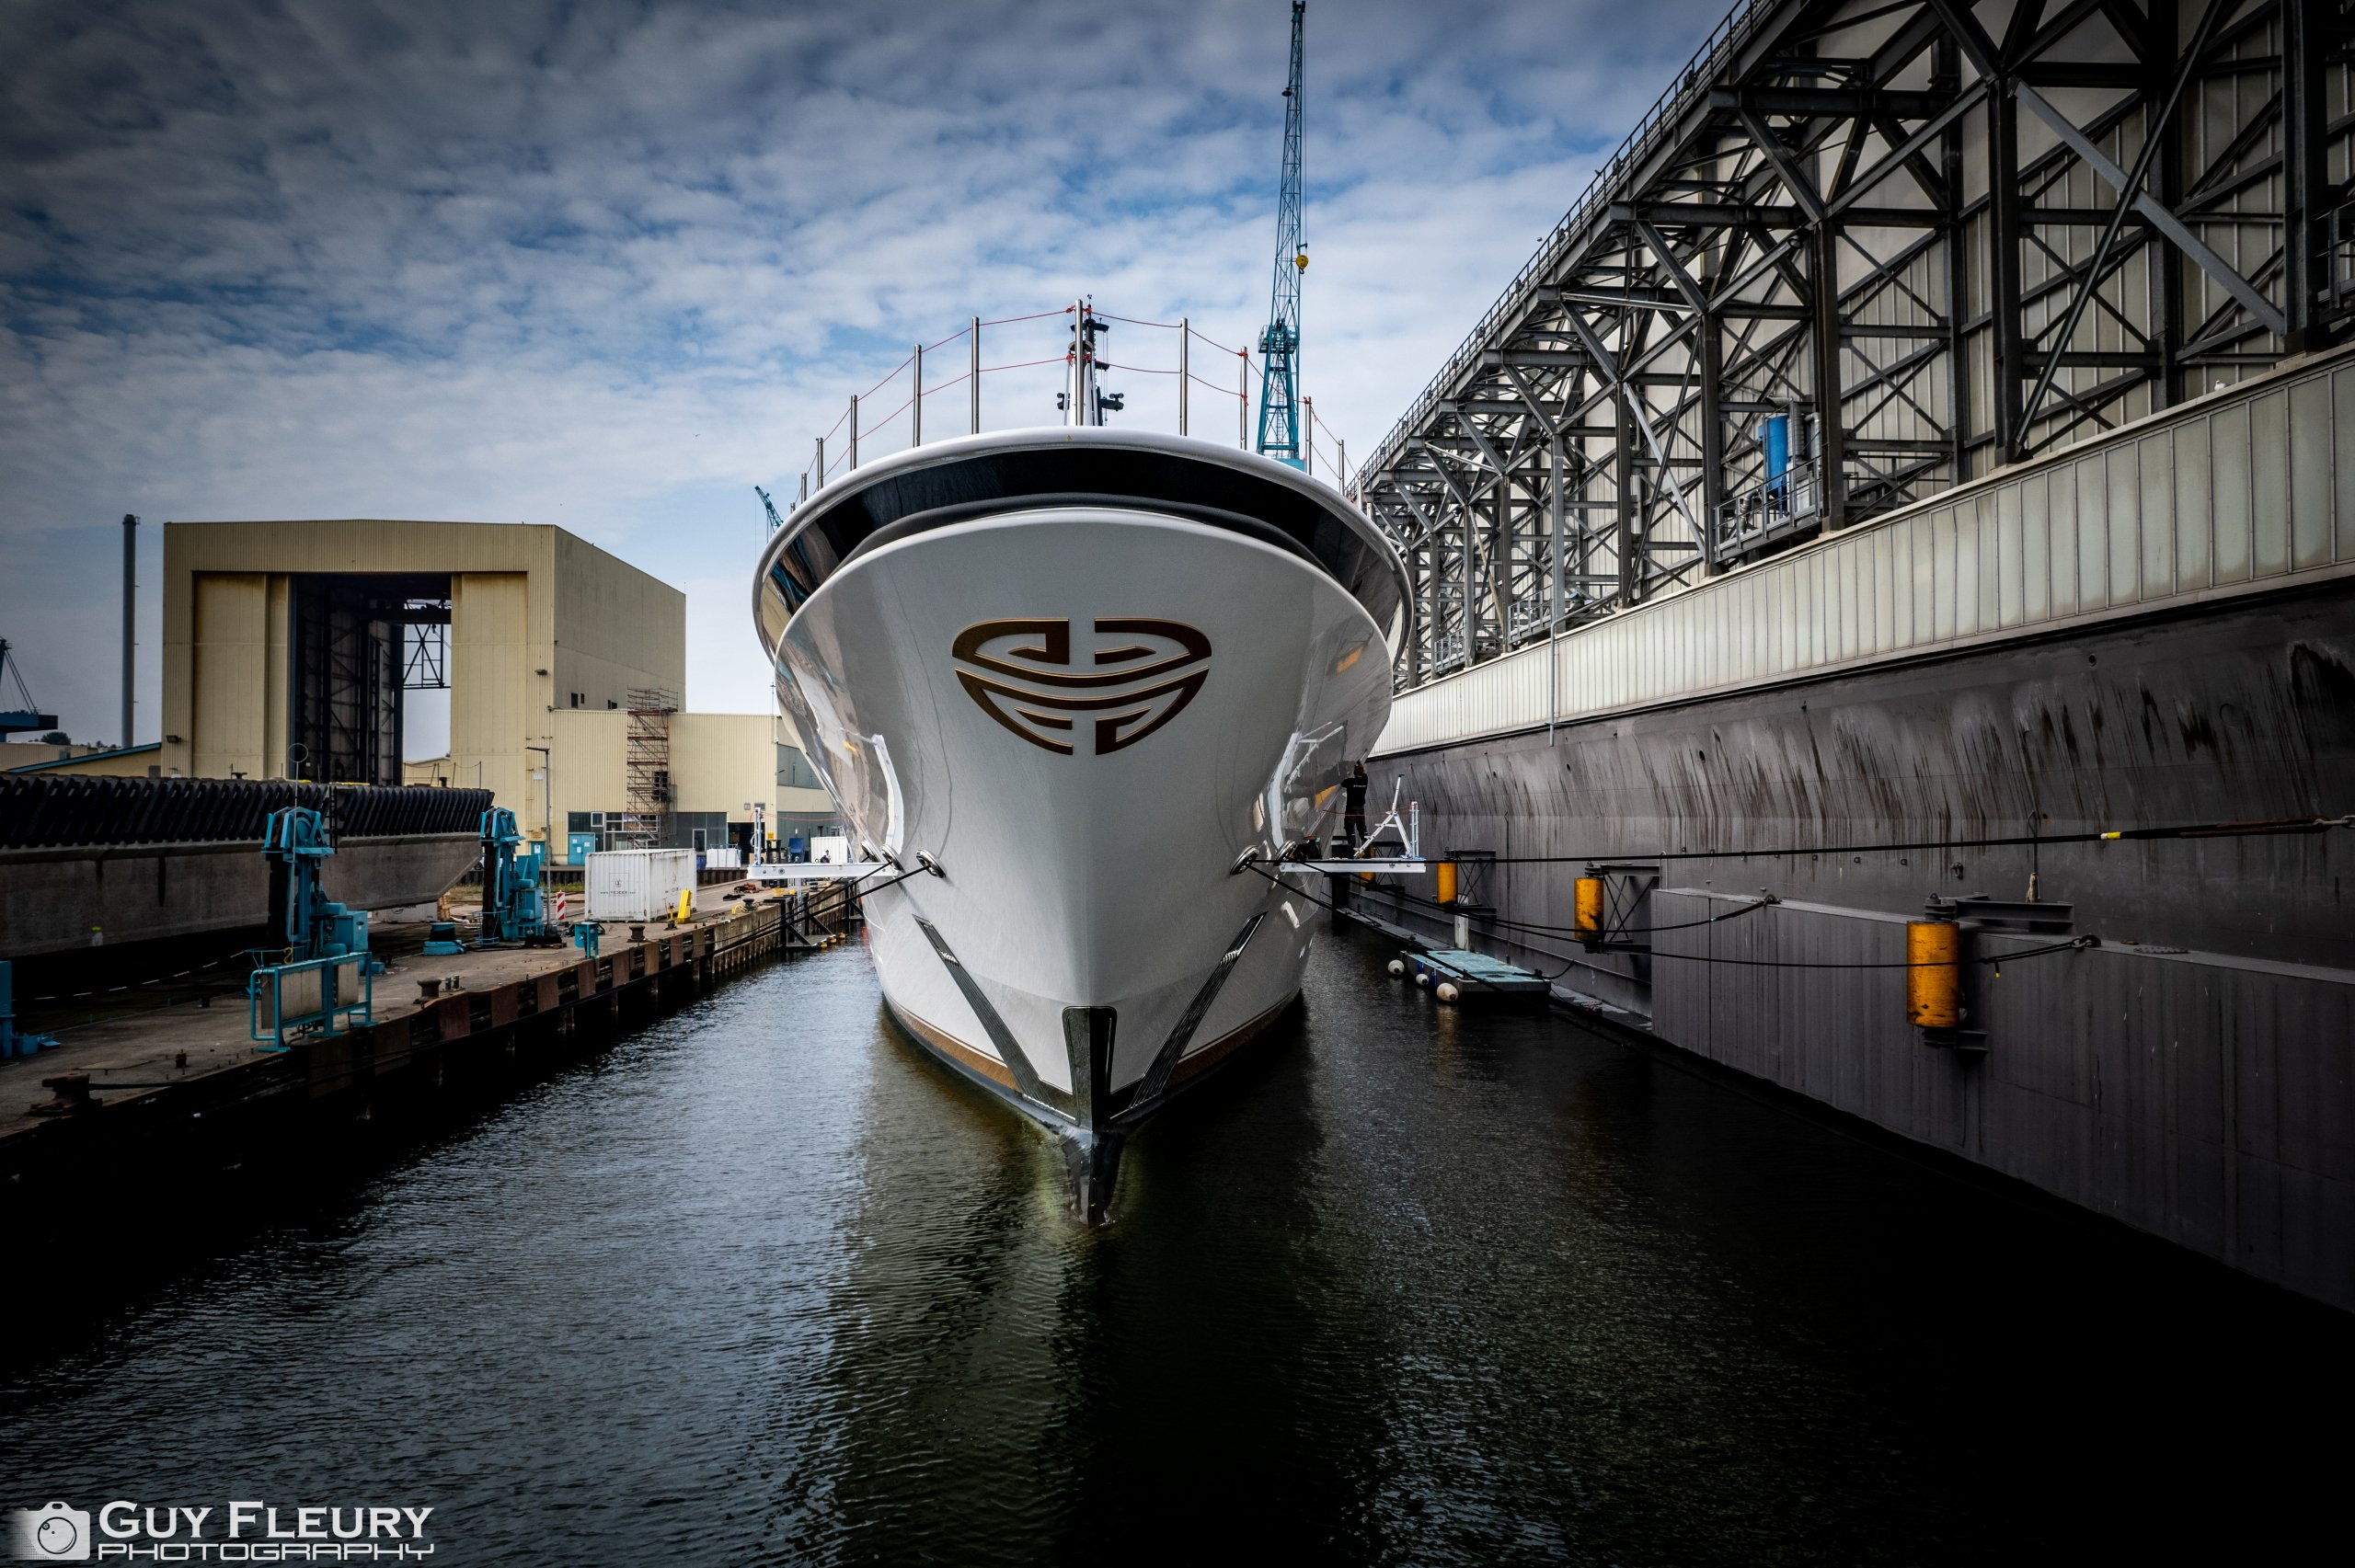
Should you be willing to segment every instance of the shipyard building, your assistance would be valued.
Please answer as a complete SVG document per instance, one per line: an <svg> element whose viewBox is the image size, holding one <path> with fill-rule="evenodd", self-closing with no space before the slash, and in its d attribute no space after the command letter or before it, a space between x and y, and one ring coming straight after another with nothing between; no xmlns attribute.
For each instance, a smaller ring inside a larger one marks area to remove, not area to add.
<svg viewBox="0 0 2355 1568"><path fill-rule="evenodd" d="M438 785L487 790L557 863L576 863L590 851L630 846L752 851L757 821L769 854L838 830L838 816L790 736L771 715L684 712L685 598L678 589L557 526L509 523L335 520L170 523L165 527L162 740L74 757L44 746L11 773ZM419 695L446 692L448 744L439 755L412 761Z"/></svg>

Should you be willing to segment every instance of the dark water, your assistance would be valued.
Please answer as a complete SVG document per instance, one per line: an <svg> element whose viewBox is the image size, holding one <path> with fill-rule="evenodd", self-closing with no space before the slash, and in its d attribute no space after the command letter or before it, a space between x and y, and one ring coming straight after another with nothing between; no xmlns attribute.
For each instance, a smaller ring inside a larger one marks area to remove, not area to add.
<svg viewBox="0 0 2355 1568"><path fill-rule="evenodd" d="M474 1121L346 1172L274 1174L225 1230L211 1194L161 1189L145 1225L86 1235L74 1216L10 1213L17 1240L153 1260L154 1280L69 1300L22 1278L0 1295L0 1501L432 1505L436 1561L473 1563L868 1562L2022 1562L2074 1543L2105 1558L2213 1533L2240 1558L2333 1515L2349 1460L2349 1322L2152 1246L1980 1192L1555 1020L1448 1013L1384 979L1375 946L1328 935L1313 962L1304 1019L1132 1145L1115 1224L1086 1232L1064 1219L1052 1145L925 1063L882 1024L867 956L856 946L761 972Z"/></svg>

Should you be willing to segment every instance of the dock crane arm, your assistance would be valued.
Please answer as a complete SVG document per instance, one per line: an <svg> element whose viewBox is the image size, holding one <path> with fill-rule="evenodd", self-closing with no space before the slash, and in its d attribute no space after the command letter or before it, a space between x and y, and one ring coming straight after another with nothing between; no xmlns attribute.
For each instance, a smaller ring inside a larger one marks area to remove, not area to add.
<svg viewBox="0 0 2355 1568"><path fill-rule="evenodd" d="M1274 264L1269 321L1260 341L1262 384L1257 451L1297 468L1304 466L1297 384L1301 334L1302 276L1307 264L1303 230L1302 163L1303 65L1305 0L1292 0L1290 53L1278 219L1278 241Z"/></svg>
<svg viewBox="0 0 2355 1568"><path fill-rule="evenodd" d="M766 514L769 530L773 533L783 526L781 518L769 495L762 486L755 485L753 489L760 498Z"/></svg>
<svg viewBox="0 0 2355 1568"><path fill-rule="evenodd" d="M12 678L19 706L0 708L0 735L29 731L44 732L57 729L59 721L56 715L40 712L23 674L20 662L13 658L11 646L6 639L0 639L0 667ZM0 704L6 702L5 696L0 694Z"/></svg>

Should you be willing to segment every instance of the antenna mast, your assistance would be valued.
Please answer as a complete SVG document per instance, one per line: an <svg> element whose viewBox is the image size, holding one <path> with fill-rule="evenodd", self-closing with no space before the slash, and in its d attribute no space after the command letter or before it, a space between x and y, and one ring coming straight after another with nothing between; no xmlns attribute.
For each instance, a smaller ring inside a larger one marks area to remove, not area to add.
<svg viewBox="0 0 2355 1568"><path fill-rule="evenodd" d="M1269 323L1261 339L1262 387L1257 451L1297 468L1304 466L1296 382L1300 349L1302 275L1307 264L1303 235L1302 191L1302 89L1305 0L1292 0L1290 52L1276 250Z"/></svg>

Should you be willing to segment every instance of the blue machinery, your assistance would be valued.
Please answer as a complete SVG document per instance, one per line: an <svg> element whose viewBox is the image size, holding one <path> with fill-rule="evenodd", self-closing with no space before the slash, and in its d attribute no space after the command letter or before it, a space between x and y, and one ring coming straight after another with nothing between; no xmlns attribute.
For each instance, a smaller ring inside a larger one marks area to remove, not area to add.
<svg viewBox="0 0 2355 1568"><path fill-rule="evenodd" d="M320 883L321 864L335 853L320 811L291 806L271 813L266 826L262 853L270 864L270 925L282 939L282 961L257 967L248 978L249 1036L269 1050L284 1050L289 1034L339 1035L346 1022L368 1023L373 1015L373 978L377 967L368 951L368 915L327 899Z"/></svg>
<svg viewBox="0 0 2355 1568"><path fill-rule="evenodd" d="M13 967L8 961L0 961L0 1061L14 1057L30 1058L43 1048L53 1048L60 1043L52 1036L19 1032L15 1028L13 1000Z"/></svg>
<svg viewBox="0 0 2355 1568"><path fill-rule="evenodd" d="M527 849L511 809L495 807L482 814L480 834L482 852L482 900L475 946L478 948L513 944L557 945L561 941L547 915L547 904L542 883L546 847L534 843ZM438 925L424 950L430 956L454 956L465 950L454 933Z"/></svg>
<svg viewBox="0 0 2355 1568"><path fill-rule="evenodd" d="M482 897L475 948L518 944L541 946L560 944L561 940L547 915L547 904L542 882L546 848L536 843L518 853L524 841L511 809L495 807L484 812L480 823ZM436 921L422 950L428 956L458 956L466 950L453 922Z"/></svg>

